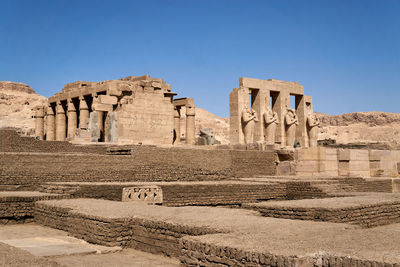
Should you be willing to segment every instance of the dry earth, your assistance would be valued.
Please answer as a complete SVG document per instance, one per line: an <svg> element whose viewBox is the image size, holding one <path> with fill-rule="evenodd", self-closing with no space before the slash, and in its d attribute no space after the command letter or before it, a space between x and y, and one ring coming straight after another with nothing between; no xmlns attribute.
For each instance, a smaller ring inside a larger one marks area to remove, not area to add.
<svg viewBox="0 0 400 267"><path fill-rule="evenodd" d="M318 114L321 119L321 124L319 140L330 139L336 140L338 144L358 143L362 142L369 143L386 143L391 146L396 147L400 145L400 114L396 113L372 112L356 112L336 116L319 113ZM45 97L36 94L34 90L24 83L0 82L0 128L5 127L14 127L20 129L21 134L30 135L34 135L34 119L31 118L34 113L34 108L39 105L45 102ZM199 133L200 129L205 128L213 128L216 139L223 144L229 143L229 118L223 118L213 114L202 108L196 108L196 133ZM181 131L183 138L185 134L185 110L181 109Z"/></svg>

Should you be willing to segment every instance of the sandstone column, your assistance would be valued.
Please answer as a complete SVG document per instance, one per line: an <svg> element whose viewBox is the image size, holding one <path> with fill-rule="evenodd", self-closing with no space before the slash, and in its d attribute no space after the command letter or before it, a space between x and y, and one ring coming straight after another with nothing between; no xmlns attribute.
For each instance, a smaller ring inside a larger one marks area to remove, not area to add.
<svg viewBox="0 0 400 267"><path fill-rule="evenodd" d="M39 139L39 140L43 140L44 134L44 107L41 107L37 109L35 113L35 137Z"/></svg>
<svg viewBox="0 0 400 267"><path fill-rule="evenodd" d="M80 111L79 124L79 128L82 129L88 129L89 119L90 115L89 114L89 109L86 101L83 96L80 99L80 103L79 107Z"/></svg>
<svg viewBox="0 0 400 267"><path fill-rule="evenodd" d="M104 135L104 126L103 122L105 113L104 111L96 111L98 114L98 139L101 143L102 142L105 140Z"/></svg>
<svg viewBox="0 0 400 267"><path fill-rule="evenodd" d="M77 118L76 109L72 99L69 99L68 102L68 128L67 126L68 134L68 138L72 138L74 136L76 128L77 128Z"/></svg>
<svg viewBox="0 0 400 267"><path fill-rule="evenodd" d="M59 141L64 141L66 136L66 118L65 111L60 101L58 101L56 105L56 140Z"/></svg>
<svg viewBox="0 0 400 267"><path fill-rule="evenodd" d="M188 103L186 106L186 144L194 145L195 143L195 107L194 103Z"/></svg>
<svg viewBox="0 0 400 267"><path fill-rule="evenodd" d="M54 113L53 109L50 104L47 106L46 119L46 140L50 141L54 141L55 139L55 122Z"/></svg>
<svg viewBox="0 0 400 267"><path fill-rule="evenodd" d="M180 107L175 107L174 110L174 123L175 139L174 144L179 144L180 142L180 134L181 136L180 129Z"/></svg>

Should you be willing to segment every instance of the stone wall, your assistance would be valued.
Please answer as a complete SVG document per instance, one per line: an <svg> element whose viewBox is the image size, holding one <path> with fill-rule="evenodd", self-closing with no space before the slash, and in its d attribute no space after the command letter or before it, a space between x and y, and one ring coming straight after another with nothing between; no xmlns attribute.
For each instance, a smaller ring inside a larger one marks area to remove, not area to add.
<svg viewBox="0 0 400 267"><path fill-rule="evenodd" d="M49 195L37 193L40 195L27 195L23 192L19 195L13 192L13 194L8 196L0 193L0 224L19 223L24 223L28 221L32 221L33 219L35 202L40 200L59 199L68 197L63 195Z"/></svg>
<svg viewBox="0 0 400 267"><path fill-rule="evenodd" d="M66 141L46 141L36 140L31 137L23 137L19 136L15 130L0 129L0 140L1 144L0 148L0 152L27 152L64 153L83 153L106 154L106 145L95 145L85 146L75 145L70 143Z"/></svg>
<svg viewBox="0 0 400 267"><path fill-rule="evenodd" d="M308 148L297 150L295 152L295 164L293 164L295 170L295 174L299 176L322 176L326 175L337 176L350 176L373 177L399 177L399 171L398 164L400 161L400 150L377 150L355 149L342 149L319 147L314 148Z"/></svg>
<svg viewBox="0 0 400 267"><path fill-rule="evenodd" d="M263 207L249 204L249 207L260 212L263 216L287 219L307 220L331 222L336 223L346 223L359 225L366 228L396 223L400 223L400 202L395 202L372 205L363 205L339 209L317 208L282 207Z"/></svg>
<svg viewBox="0 0 400 267"><path fill-rule="evenodd" d="M287 185L284 183L262 183L246 182L222 181L220 182L192 182L146 183L146 185L157 186L161 187L163 194L163 205L168 206L183 206L224 205L239 205L243 203L257 202L261 200L278 199L287 199ZM69 194L75 198L96 198L117 201L121 201L122 192L123 188L144 185L132 183L127 184L105 183L93 183L89 184L83 183L49 183L41 186L41 191L48 193Z"/></svg>
<svg viewBox="0 0 400 267"><path fill-rule="evenodd" d="M88 182L113 181L157 181L198 180L218 180L239 177L250 177L258 175L274 175L275 171L273 151L266 152L258 151L213 150L166 148L147 146L134 146L132 155L104 155L106 149L97 147L92 148L75 146L62 142L54 142L55 146L51 147L51 142L34 141L27 139L34 144L28 148L22 143L19 151L33 151L35 152L22 153L6 152L0 153L0 185L23 184L40 184L46 182L75 181ZM36 153L47 149L54 153ZM14 149L7 144L3 150ZM65 151L59 146L65 146Z"/></svg>
<svg viewBox="0 0 400 267"><path fill-rule="evenodd" d="M53 207L43 202L37 202L35 210L35 222L39 224L66 231L75 237L83 239L91 243L107 246L120 246L133 248L148 252L176 257L180 255L180 250L179 239L185 235L202 235L211 233L215 233L218 231L209 228L188 226L138 218L125 219L117 218L113 219L109 218L104 218L76 213L71 213L69 208Z"/></svg>
<svg viewBox="0 0 400 267"><path fill-rule="evenodd" d="M118 118L118 142L122 143L126 142L131 143L136 143L141 142L144 144L172 144L173 140L173 134L174 124L173 123L174 115L173 105L170 99L163 96L164 91L151 89L151 90L141 92L139 91L135 92L131 103L121 106L121 108L116 111Z"/></svg>

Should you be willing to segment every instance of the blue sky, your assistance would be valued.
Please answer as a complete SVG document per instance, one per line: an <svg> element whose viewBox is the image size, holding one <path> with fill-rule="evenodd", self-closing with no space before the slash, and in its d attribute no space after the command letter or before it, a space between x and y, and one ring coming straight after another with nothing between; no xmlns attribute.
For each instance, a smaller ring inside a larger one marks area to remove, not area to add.
<svg viewBox="0 0 400 267"><path fill-rule="evenodd" d="M315 111L333 114L338 114L356 111L375 111L400 112L400 0L356 0L292 0L261 1L209 0L112 1L66 0L0 0L0 79L27 83L41 95L50 96L61 89L64 84L78 80L97 81L115 79L131 75L149 74L154 77L162 78L173 86L179 97L194 97L196 105L221 116L229 116L229 92L238 85L238 77L271 78L300 82L305 88L305 93L313 96Z"/></svg>

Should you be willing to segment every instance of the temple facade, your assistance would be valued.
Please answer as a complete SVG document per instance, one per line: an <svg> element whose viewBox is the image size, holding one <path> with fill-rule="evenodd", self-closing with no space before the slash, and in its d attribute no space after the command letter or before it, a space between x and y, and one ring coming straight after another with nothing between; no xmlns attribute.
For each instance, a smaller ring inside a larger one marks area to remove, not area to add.
<svg viewBox="0 0 400 267"><path fill-rule="evenodd" d="M36 138L43 140L86 142L106 142L122 144L180 144L180 108L185 105L186 115L186 144L195 144L195 107L193 99L189 98L174 99L175 94L171 90L171 86L161 79L144 76L130 76L122 79L97 82L86 82L82 81L66 84L62 91L49 98L47 105L39 108L36 112Z"/></svg>
<svg viewBox="0 0 400 267"><path fill-rule="evenodd" d="M261 142L282 147L293 148L294 146L309 147L317 146L317 133L319 124L319 120L313 113L312 97L304 94L304 87L297 82L290 82L273 79L264 80L251 78L239 78L239 87L232 90L230 94L230 142L232 145L239 144L247 144L257 142Z"/></svg>

